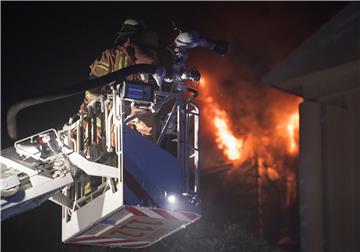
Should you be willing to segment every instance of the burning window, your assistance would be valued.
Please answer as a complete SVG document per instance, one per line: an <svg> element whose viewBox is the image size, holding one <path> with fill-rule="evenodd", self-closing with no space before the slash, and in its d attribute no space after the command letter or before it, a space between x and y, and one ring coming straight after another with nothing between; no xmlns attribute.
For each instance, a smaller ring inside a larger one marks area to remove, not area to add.
<svg viewBox="0 0 360 252"><path fill-rule="evenodd" d="M224 179L227 184L243 183L238 187L244 186L243 182L235 182L248 175L249 171L253 172L254 180L245 182L256 188L254 196L258 212L256 218L260 223L261 230L273 227L266 226L269 218L264 211L264 206L277 205L270 211L278 211L297 212L297 188L296 179L297 169L299 122L298 106L302 102L301 98L289 95L277 90L258 86L246 81L240 81L229 87L224 87L216 81L215 75L208 74L202 77L200 84L200 101L202 109L202 150L204 154L202 160L204 168L221 166L221 164L231 164ZM280 221L289 225L289 217L292 213L285 213L282 218L288 219ZM279 232L279 236L274 240L281 240L285 236ZM275 191L269 188L276 187Z"/></svg>

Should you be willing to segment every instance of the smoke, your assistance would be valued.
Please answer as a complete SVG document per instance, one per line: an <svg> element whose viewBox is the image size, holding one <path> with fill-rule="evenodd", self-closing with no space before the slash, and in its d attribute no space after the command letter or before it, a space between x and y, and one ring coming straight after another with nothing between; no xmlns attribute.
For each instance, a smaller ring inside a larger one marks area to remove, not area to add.
<svg viewBox="0 0 360 252"><path fill-rule="evenodd" d="M261 83L261 78L274 67L316 30L339 9L339 5L328 5L325 10L322 4L307 5L303 3L228 3L224 4L210 5L198 16L197 28L207 37L218 39L226 39L229 43L229 52L222 57L203 49L194 50L190 55L190 66L197 66L205 80L205 85L200 87L200 103L203 112L202 121L202 138L203 168L211 167L228 161L217 149L212 127L204 114L210 109L206 101L206 97L211 97L229 116L231 123L230 127L235 136L247 139L253 137L252 143L265 154L284 160L289 159L286 151L286 123L287 117L296 111L301 99L266 86Z"/></svg>

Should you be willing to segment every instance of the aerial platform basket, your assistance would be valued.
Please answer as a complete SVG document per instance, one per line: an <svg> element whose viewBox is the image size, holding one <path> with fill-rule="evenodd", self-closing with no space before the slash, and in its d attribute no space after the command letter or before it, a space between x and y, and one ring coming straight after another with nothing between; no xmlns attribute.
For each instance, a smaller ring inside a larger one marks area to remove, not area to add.
<svg viewBox="0 0 360 252"><path fill-rule="evenodd" d="M66 98L87 90L101 88L101 94L84 106L84 110L71 117L61 130L51 129L15 142L14 147L3 151L0 156L1 170L0 182L1 200L1 216L2 220L36 207L48 199L62 206L62 242L114 247L139 248L148 246L198 220L201 216L199 193L199 109L193 101L198 94L197 90L186 85L183 81L200 81L200 73L195 69L187 70L185 64L188 57L188 49L199 47L206 47L220 54L225 53L227 46L226 42L203 39L197 32L180 32L174 42L173 57L173 66L170 70L160 66L141 64L131 66L94 79L88 80L68 88L47 92L41 96L22 101L12 106L7 113L7 123L9 136L16 139L16 116L19 111L30 106ZM139 119L147 113L154 115L152 141L128 126L133 122ZM141 81L131 81L126 78L137 73Z"/></svg>
<svg viewBox="0 0 360 252"><path fill-rule="evenodd" d="M50 129L18 141L14 143L14 147L3 152L0 159L2 175L0 181L2 196L7 195L1 199L2 220L38 206L47 199L62 206L62 242L117 247L143 247L148 246L192 223L200 218L199 182L199 145L198 141L199 121L199 110L192 100L183 95L188 90L183 88L175 92L150 89L148 84L130 82L114 86L105 96L101 96L87 105L87 111L69 119L61 130ZM131 121L140 117L143 112L133 115L128 112L132 105L145 113L149 113L158 119L153 124L157 137L146 137L128 126Z"/></svg>
<svg viewBox="0 0 360 252"><path fill-rule="evenodd" d="M67 243L85 244L114 247L139 248L148 246L192 223L201 217L199 199L184 192L185 174L181 168L180 162L172 155L138 133L124 126L124 169L123 180L114 188L108 187L104 193L78 209L71 211L71 216L66 212L68 207L63 207L62 240ZM91 193L86 197L91 198Z"/></svg>

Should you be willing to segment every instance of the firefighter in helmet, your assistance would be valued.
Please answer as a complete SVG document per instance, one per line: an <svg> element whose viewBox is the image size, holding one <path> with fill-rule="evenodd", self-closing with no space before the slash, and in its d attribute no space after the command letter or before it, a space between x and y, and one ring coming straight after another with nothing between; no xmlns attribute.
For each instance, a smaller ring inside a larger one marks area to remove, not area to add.
<svg viewBox="0 0 360 252"><path fill-rule="evenodd" d="M155 32L150 31L144 23L133 19L127 19L123 24L115 40L115 46L102 52L100 57L94 60L90 67L90 78L96 78L135 64L157 64L157 58L158 38ZM155 135L154 131L154 116L150 111L145 111L141 108L137 107L136 104L131 104L129 116L131 116L139 113L139 117L134 119L127 124L142 134L153 139ZM85 112L89 103L108 91L110 85L104 85L103 87L85 91L84 99L80 109L80 113ZM96 178L85 177L85 185L84 190L85 194L91 193L101 181ZM148 81L148 76L141 74L129 76L129 80L137 80ZM85 147L84 152L85 156L89 156L89 147ZM112 130L112 147L115 141L114 130ZM101 121L97 119L97 127L101 128ZM101 136L97 134L97 142L101 142ZM86 120L85 121L84 129L87 129ZM85 139L85 143L89 141L89 139Z"/></svg>
<svg viewBox="0 0 360 252"><path fill-rule="evenodd" d="M158 38L156 33L149 30L146 24L134 19L127 19L122 25L120 31L116 34L118 35L115 40L115 46L102 52L101 56L94 61L90 66L90 78L96 78L118 70L134 64L157 64L157 58ZM136 118L128 124L143 135L149 136L153 136L154 132L151 123L153 119L149 113L142 113L141 118ZM98 97L101 93L106 92L107 86L104 87L86 91L84 100L79 111L84 111L87 104ZM140 74L131 76L128 79L147 81L147 76ZM142 111L135 106L131 106L131 115L132 115Z"/></svg>

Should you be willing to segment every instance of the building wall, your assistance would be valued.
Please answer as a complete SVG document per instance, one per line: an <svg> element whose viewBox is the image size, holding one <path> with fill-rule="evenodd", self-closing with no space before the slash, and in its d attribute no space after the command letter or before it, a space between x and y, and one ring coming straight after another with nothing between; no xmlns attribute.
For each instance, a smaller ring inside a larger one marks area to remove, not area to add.
<svg viewBox="0 0 360 252"><path fill-rule="evenodd" d="M339 103L338 105L334 105L330 104L324 105L324 125L323 130L324 164L323 175L326 179L324 185L324 216L326 220L325 225L326 248L330 251L360 251L360 227L359 223L360 205L360 106L360 90L337 98ZM331 102L329 100L324 102Z"/></svg>
<svg viewBox="0 0 360 252"><path fill-rule="evenodd" d="M322 162L321 155L322 151L321 138L321 103L310 101L304 101L300 106L300 135L299 139L300 145L299 170L299 202L301 251L323 251L323 206L322 201L323 189Z"/></svg>
<svg viewBox="0 0 360 252"><path fill-rule="evenodd" d="M319 98L315 100L306 100L300 106L300 165L299 169L300 187L301 248L302 251L360 251L360 87L344 93L333 94L330 98Z"/></svg>

